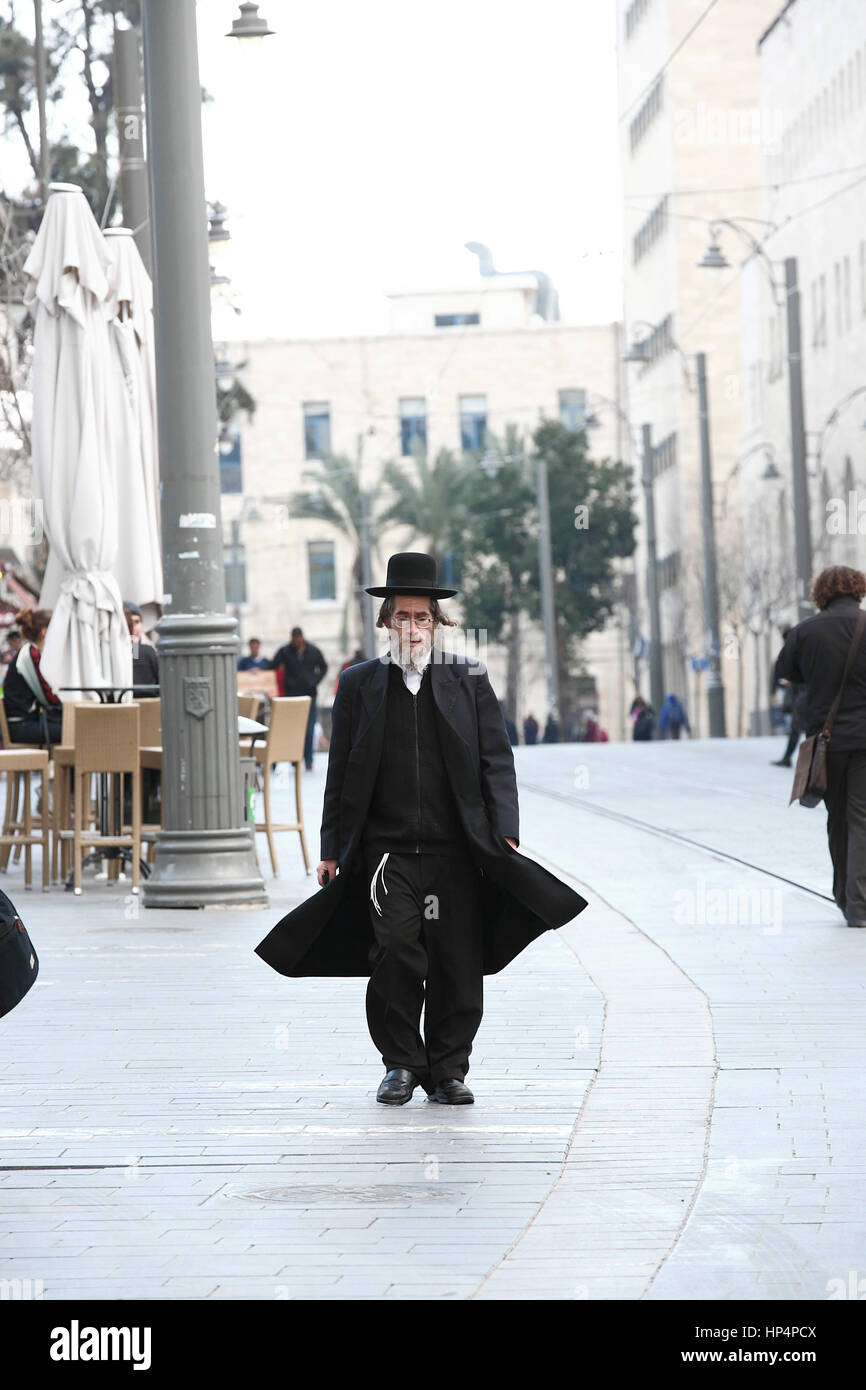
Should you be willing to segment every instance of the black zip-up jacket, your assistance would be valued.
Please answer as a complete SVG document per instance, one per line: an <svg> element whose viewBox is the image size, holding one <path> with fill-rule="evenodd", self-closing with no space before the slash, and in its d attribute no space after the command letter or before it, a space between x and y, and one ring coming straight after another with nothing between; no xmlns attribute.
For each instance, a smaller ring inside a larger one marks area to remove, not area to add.
<svg viewBox="0 0 866 1390"><path fill-rule="evenodd" d="M444 763L433 703L429 663L424 671L418 692L414 695L406 686L401 668L396 662L389 665L385 729L381 758L362 838L366 849L380 853L386 850L407 853L443 851L464 838L458 812Z"/></svg>
<svg viewBox="0 0 866 1390"><path fill-rule="evenodd" d="M849 596L840 596L831 600L825 609L803 620L790 631L776 663L776 675L805 687L802 725L807 736L818 733L839 690L848 651L860 610L857 600ZM863 636L853 661L833 729L829 749L838 752L866 749L866 635Z"/></svg>

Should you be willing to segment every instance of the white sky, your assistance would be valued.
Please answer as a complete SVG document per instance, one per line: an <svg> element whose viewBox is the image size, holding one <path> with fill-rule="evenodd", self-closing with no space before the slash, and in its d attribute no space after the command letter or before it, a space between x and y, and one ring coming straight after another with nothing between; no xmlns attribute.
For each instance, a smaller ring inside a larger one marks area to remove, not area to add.
<svg viewBox="0 0 866 1390"><path fill-rule="evenodd" d="M462 244L475 239L491 247L498 270L546 269L558 287L563 318L572 322L605 322L620 315L620 222L613 0L375 0L263 0L259 8L276 34L252 45L223 37L238 11L236 0L197 0L201 80L214 99L204 112L206 195L228 205L231 237L226 268L244 311L241 336L324 335L380 331L387 327L384 289L412 285L444 286L474 275L477 265ZM71 93L61 109L64 121L83 108ZM91 132L82 124L82 139L92 148Z"/></svg>

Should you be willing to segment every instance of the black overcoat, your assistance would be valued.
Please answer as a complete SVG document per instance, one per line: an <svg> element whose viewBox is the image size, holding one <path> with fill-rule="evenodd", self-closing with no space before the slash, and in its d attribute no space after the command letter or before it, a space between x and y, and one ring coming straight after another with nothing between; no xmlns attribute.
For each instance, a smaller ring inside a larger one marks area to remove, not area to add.
<svg viewBox="0 0 866 1390"><path fill-rule="evenodd" d="M444 762L470 852L481 873L484 901L484 974L497 973L542 932L565 925L586 907L586 901L550 872L507 844L506 837L519 841L517 790L513 757L500 707L482 662L463 658L444 660L438 650L429 664L433 701ZM373 932L369 914L369 892L360 852L361 835L378 772L384 734L389 657L384 656L348 668L341 674L332 714L332 731L321 835L321 858L338 860L339 872L332 880L285 916L255 949L265 962L286 976L369 976Z"/></svg>
<svg viewBox="0 0 866 1390"><path fill-rule="evenodd" d="M839 691L849 649L861 609L857 599L849 595L838 595L829 601L826 608L807 617L790 630L775 665L775 675L802 686L804 691L795 704L796 727L808 736L819 732ZM833 751L855 751L866 746L866 635L855 654L835 722L829 747Z"/></svg>

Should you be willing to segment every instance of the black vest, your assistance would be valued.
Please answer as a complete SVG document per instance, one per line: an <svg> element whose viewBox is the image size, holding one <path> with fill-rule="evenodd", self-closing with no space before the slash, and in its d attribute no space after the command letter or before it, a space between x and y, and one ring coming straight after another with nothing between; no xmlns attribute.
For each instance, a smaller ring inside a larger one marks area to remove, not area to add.
<svg viewBox="0 0 866 1390"><path fill-rule="evenodd" d="M431 665L425 668L417 696L406 687L400 666L393 662L389 666L385 724L382 753L362 839L366 851L410 853L429 852L443 853L463 843L464 834L442 755L431 683Z"/></svg>

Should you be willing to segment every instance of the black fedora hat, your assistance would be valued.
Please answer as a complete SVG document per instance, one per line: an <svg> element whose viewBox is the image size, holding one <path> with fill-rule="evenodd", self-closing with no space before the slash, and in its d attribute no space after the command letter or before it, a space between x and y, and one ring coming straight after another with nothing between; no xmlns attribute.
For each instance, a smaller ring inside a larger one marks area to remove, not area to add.
<svg viewBox="0 0 866 1390"><path fill-rule="evenodd" d="M387 567L386 582L384 586L366 588L366 592L372 596L386 597L398 594L414 595L440 599L454 596L459 591L437 587L437 564L433 556L417 552L402 552L391 556Z"/></svg>

